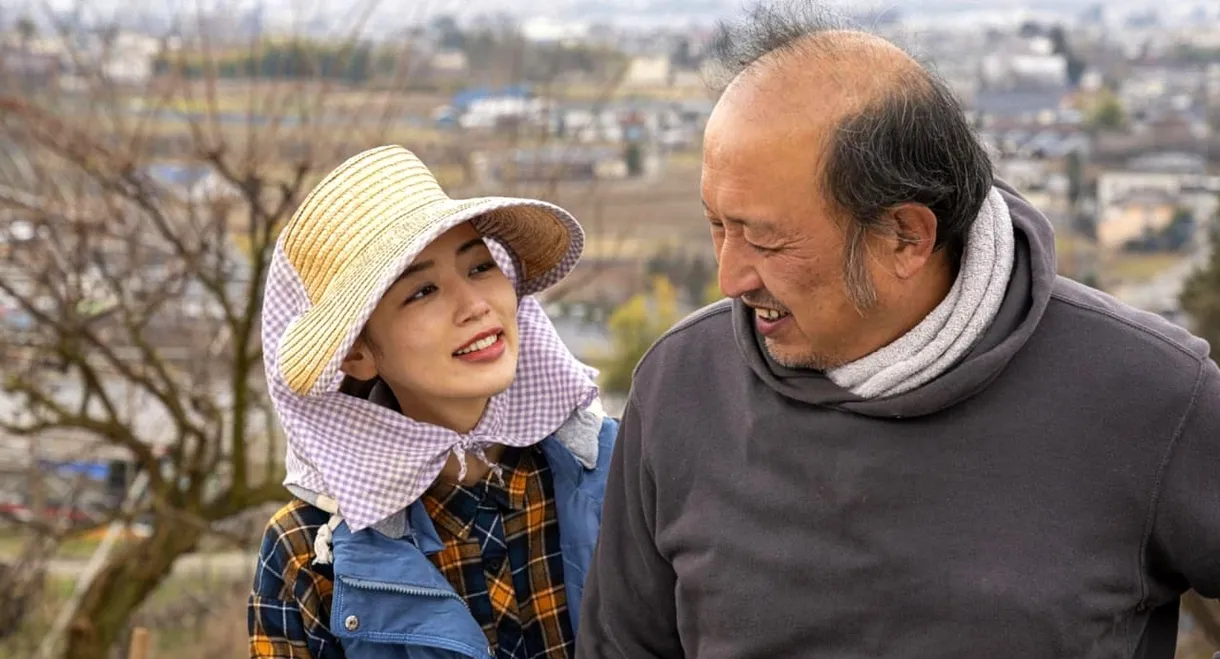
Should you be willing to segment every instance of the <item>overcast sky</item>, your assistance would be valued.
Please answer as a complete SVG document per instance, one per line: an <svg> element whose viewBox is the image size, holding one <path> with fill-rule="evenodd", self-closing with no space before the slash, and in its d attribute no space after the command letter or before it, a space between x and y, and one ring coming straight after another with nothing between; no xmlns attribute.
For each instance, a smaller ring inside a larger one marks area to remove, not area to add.
<svg viewBox="0 0 1220 659"><path fill-rule="evenodd" d="M400 28L423 22L429 15L448 14L464 19L480 14L507 11L520 18L542 17L564 21L612 20L623 23L646 23L667 24L708 23L737 14L751 0L509 0L316 0L261 0L265 8L265 21L268 26L289 24L293 20L340 21L357 7L375 5L374 22L379 28ZM910 18L925 18L970 20L981 16L1004 17L1020 16L1022 10L1076 14L1098 0L828 0L831 5L856 9L877 8L897 8ZM259 0L83 0L91 12L104 16L114 16L116 11L146 13L192 12L198 7L223 8L225 14L238 15L258 5ZM1108 11L1128 11L1133 8L1159 7L1164 11L1184 11L1193 6L1209 6L1201 0L1175 0L1170 3L1153 3L1148 0L1106 0ZM0 6L8 13L23 6L38 7L42 0L0 0ZM51 5L61 9L77 6L82 0L49 0Z"/></svg>

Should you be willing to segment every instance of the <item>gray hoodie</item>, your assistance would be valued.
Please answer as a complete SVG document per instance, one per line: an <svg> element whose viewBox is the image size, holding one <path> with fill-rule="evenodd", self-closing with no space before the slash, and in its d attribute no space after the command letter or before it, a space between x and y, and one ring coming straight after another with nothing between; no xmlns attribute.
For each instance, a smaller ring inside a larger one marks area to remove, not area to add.
<svg viewBox="0 0 1220 659"><path fill-rule="evenodd" d="M1006 298L992 326L960 363L927 385L887 399L861 400L815 372L784 369L767 358L740 303L721 302L691 316L659 341L639 366L612 463L599 544L586 588L578 652L582 659L920 658L1085 659L1174 656L1179 594L1191 587L1212 598L1220 594L1220 376L1204 342L1180 328L1055 275L1052 229L1044 217L1003 185L1016 230L1016 259Z"/></svg>

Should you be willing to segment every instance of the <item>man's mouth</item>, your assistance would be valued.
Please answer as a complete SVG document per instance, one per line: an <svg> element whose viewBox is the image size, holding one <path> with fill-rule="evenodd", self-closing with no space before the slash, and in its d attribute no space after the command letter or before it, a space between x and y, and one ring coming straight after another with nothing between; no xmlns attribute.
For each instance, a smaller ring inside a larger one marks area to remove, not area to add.
<svg viewBox="0 0 1220 659"><path fill-rule="evenodd" d="M754 307L754 310L757 317L768 322L775 322L791 314L787 311L782 311L775 309L760 307Z"/></svg>

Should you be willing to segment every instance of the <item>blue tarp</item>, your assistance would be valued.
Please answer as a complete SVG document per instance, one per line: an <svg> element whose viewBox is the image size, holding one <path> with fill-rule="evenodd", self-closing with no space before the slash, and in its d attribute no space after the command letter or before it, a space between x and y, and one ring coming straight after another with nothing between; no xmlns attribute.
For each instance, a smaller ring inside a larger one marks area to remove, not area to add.
<svg viewBox="0 0 1220 659"><path fill-rule="evenodd" d="M452 99L450 105L463 112L473 102L488 98L502 98L507 97L528 98L533 95L532 87L527 84L516 84L495 88L484 86L467 88L455 94Z"/></svg>
<svg viewBox="0 0 1220 659"><path fill-rule="evenodd" d="M43 470L50 471L62 476L72 476L83 475L94 480L105 480L109 474L111 469L109 462L63 461L52 461L42 460L38 462Z"/></svg>

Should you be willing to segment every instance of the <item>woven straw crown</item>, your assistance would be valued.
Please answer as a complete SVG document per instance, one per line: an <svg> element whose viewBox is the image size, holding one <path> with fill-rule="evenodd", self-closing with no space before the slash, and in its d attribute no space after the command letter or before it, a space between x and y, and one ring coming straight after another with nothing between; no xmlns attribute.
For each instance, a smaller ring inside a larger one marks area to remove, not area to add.
<svg viewBox="0 0 1220 659"><path fill-rule="evenodd" d="M332 373L385 290L425 246L446 230L469 220L480 234L499 240L515 260L518 294L533 294L560 281L575 264L583 247L583 231L569 213L543 201L497 197L451 200L422 161L402 146L383 146L360 153L340 165L312 190L280 235L280 249L300 280L311 306L289 326L279 345L279 372L290 389L302 395L315 391L328 371Z"/></svg>

